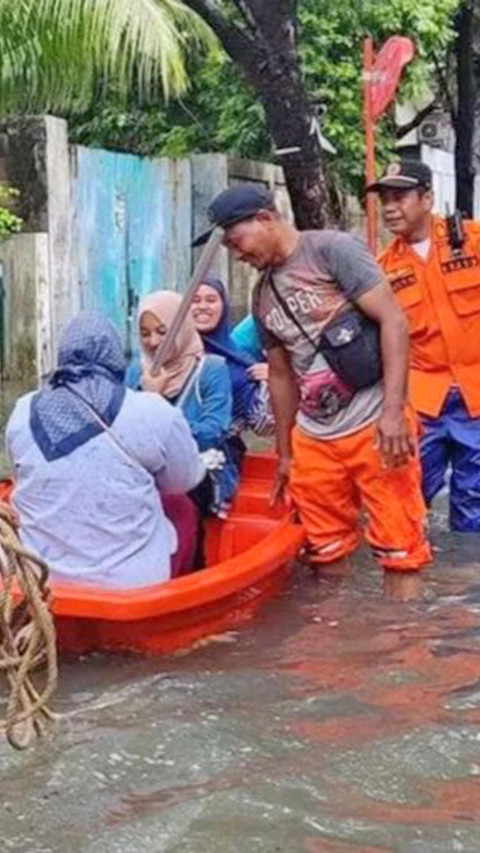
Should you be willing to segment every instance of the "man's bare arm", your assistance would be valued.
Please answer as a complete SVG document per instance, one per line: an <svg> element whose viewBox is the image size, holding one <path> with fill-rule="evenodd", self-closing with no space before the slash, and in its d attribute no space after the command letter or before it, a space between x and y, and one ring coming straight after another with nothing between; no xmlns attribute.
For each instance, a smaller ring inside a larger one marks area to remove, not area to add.
<svg viewBox="0 0 480 853"><path fill-rule="evenodd" d="M272 503L281 498L288 480L291 452L291 432L295 422L299 399L297 384L290 363L288 355L282 346L271 348L268 353L269 375L269 388L275 420L277 451L279 457L277 474L272 495Z"/></svg>
<svg viewBox="0 0 480 853"><path fill-rule="evenodd" d="M364 313L379 324L381 337L381 351L383 366L385 394L383 411L378 426L378 438L379 446L387 462L393 465L403 464L412 450L412 440L408 433L404 412L408 386L408 350L409 342L408 323L389 286L385 281L380 283L357 299L357 304Z"/></svg>

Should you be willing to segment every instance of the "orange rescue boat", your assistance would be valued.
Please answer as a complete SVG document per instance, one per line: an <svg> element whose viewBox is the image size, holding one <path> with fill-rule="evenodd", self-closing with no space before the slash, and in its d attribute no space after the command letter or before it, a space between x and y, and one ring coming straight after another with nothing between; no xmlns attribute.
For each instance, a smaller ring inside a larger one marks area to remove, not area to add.
<svg viewBox="0 0 480 853"><path fill-rule="evenodd" d="M208 568L161 584L123 591L73 584L52 584L52 609L55 619L59 650L80 653L96 650L119 650L143 653L160 653L188 647L203 637L230 629L251 618L261 604L279 590L289 571L294 557L304 538L303 528L292 520L290 511L269 508L269 497L275 462L273 455L249 455L244 462L241 483L234 505L227 520L208 519L206 526L206 553ZM0 499L7 499L12 487L11 481L3 481L0 485Z"/></svg>

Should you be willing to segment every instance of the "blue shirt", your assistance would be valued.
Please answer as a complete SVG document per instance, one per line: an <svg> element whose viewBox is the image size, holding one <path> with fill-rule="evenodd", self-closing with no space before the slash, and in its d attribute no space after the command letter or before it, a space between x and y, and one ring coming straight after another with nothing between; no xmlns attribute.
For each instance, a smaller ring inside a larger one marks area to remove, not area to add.
<svg viewBox="0 0 480 853"><path fill-rule="evenodd" d="M200 451L222 447L229 432L232 419L232 394L230 374L224 358L213 355L206 355L198 375L190 391L180 406L189 424Z"/></svg>
<svg viewBox="0 0 480 853"><path fill-rule="evenodd" d="M236 345L239 350L247 353L257 362L265 361L265 357L262 350L262 344L260 335L253 315L249 314L232 329L230 334Z"/></svg>
<svg viewBox="0 0 480 853"><path fill-rule="evenodd" d="M232 417L232 392L229 371L224 358L214 355L205 355L200 368L186 398L179 403L179 399L170 401L175 405L180 406L201 451L220 447L229 433ZM126 380L128 386L137 389L141 387L141 368L139 362L135 361L128 367Z"/></svg>

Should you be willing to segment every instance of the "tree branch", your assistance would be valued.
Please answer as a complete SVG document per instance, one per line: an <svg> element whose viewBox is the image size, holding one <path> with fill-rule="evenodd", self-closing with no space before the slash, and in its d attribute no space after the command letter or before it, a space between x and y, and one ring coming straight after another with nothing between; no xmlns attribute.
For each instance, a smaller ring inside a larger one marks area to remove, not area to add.
<svg viewBox="0 0 480 853"><path fill-rule="evenodd" d="M411 121L398 127L396 131L396 139L398 140L403 138L419 126L428 115L436 108L437 104L436 99L417 113Z"/></svg>
<svg viewBox="0 0 480 853"><path fill-rule="evenodd" d="M245 22L251 33L254 33L256 29L255 21L251 11L248 6L245 0L231 0L241 14Z"/></svg>
<svg viewBox="0 0 480 853"><path fill-rule="evenodd" d="M227 20L213 0L184 0L185 5L192 9L195 12L207 23L218 37L228 54L235 60L240 62L245 53L251 53L253 46L251 39L238 27Z"/></svg>
<svg viewBox="0 0 480 853"><path fill-rule="evenodd" d="M457 113L450 90L448 80L439 62L437 55L432 51L431 55L434 62L436 74L445 98L450 114L453 125L455 129L457 125Z"/></svg>

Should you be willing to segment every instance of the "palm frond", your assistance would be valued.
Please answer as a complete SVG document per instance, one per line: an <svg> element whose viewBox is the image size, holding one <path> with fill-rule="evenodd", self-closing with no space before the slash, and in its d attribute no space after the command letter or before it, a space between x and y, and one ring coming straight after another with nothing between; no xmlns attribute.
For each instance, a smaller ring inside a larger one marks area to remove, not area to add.
<svg viewBox="0 0 480 853"><path fill-rule="evenodd" d="M142 96L153 97L161 91L165 97L181 94L186 84L185 57L190 47L211 42L213 37L204 22L179 0L0 0L0 111L4 113L9 110L66 110L87 108L100 82L113 83L119 93L127 94L133 82Z"/></svg>

